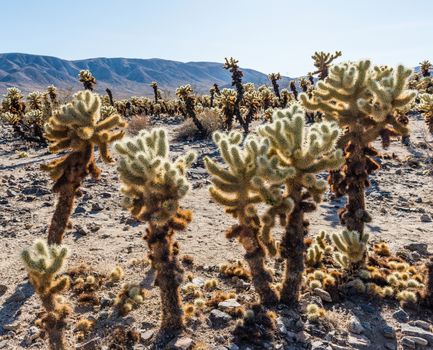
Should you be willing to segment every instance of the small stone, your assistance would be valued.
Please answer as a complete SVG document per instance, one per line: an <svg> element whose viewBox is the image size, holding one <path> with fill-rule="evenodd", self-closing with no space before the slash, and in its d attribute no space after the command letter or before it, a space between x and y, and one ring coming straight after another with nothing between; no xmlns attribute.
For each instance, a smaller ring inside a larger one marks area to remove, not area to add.
<svg viewBox="0 0 433 350"><path fill-rule="evenodd" d="M238 350L240 349L239 346L238 346L235 344L230 344L228 348L230 350Z"/></svg>
<svg viewBox="0 0 433 350"><path fill-rule="evenodd" d="M155 332L154 330L148 330L141 333L141 338L143 341L147 341L151 339L153 336Z"/></svg>
<svg viewBox="0 0 433 350"><path fill-rule="evenodd" d="M328 292L320 288L315 288L313 292L323 300L321 301L328 302L332 302L332 298Z"/></svg>
<svg viewBox="0 0 433 350"><path fill-rule="evenodd" d="M428 223L426 222L431 222L432 220L430 216L431 215L429 215L426 213L425 213L421 215L420 218L421 222Z"/></svg>
<svg viewBox="0 0 433 350"><path fill-rule="evenodd" d="M393 318L400 322L407 322L409 319L409 315L402 309L400 309L393 313Z"/></svg>
<svg viewBox="0 0 433 350"><path fill-rule="evenodd" d="M224 311L231 310L236 308L241 307L241 304L236 301L236 299L228 299L218 304L218 308Z"/></svg>
<svg viewBox="0 0 433 350"><path fill-rule="evenodd" d="M382 328L382 333L384 336L385 337L389 339L394 339L395 337L395 330L392 326L386 325Z"/></svg>
<svg viewBox="0 0 433 350"><path fill-rule="evenodd" d="M327 348L325 344L323 342L319 341L315 341L313 342L312 342L311 346L311 350L327 350Z"/></svg>
<svg viewBox="0 0 433 350"><path fill-rule="evenodd" d="M11 331L17 331L20 327L20 323L16 322L11 324L6 324L2 325L2 327L4 330Z"/></svg>
<svg viewBox="0 0 433 350"><path fill-rule="evenodd" d="M209 318L211 322L213 327L218 328L223 327L232 319L230 315L224 312L217 309L213 309L210 314Z"/></svg>
<svg viewBox="0 0 433 350"><path fill-rule="evenodd" d="M193 341L191 338L187 337L183 337L176 340L173 345L174 349L184 350L188 350L192 348L193 342Z"/></svg>
<svg viewBox="0 0 433 350"><path fill-rule="evenodd" d="M98 203L93 203L91 209L92 212L102 211L104 208L97 202Z"/></svg>
<svg viewBox="0 0 433 350"><path fill-rule="evenodd" d="M425 243L412 243L405 245L404 248L411 251L415 251L422 255L424 255L428 254L428 245Z"/></svg>
<svg viewBox="0 0 433 350"><path fill-rule="evenodd" d="M431 324L428 322L421 320L417 320L409 322L410 325L417 327L419 327L427 331L431 331Z"/></svg>
<svg viewBox="0 0 433 350"><path fill-rule="evenodd" d="M26 335L25 336L23 341L26 346L30 346L33 342L33 341L39 337L40 332L38 328L34 326L31 326L28 330Z"/></svg>
<svg viewBox="0 0 433 350"><path fill-rule="evenodd" d="M350 332L355 334L359 334L363 333L365 329L364 328L361 323L357 317L352 317L349 323L348 327Z"/></svg>
<svg viewBox="0 0 433 350"><path fill-rule="evenodd" d="M276 320L277 329L278 329L280 333L285 334L287 333L287 329L283 320L282 317L278 317Z"/></svg>
<svg viewBox="0 0 433 350"><path fill-rule="evenodd" d="M433 344L433 333L429 331L423 329L419 327L415 327L408 324L402 324L401 327L401 333L408 336L423 338L427 340L432 346Z"/></svg>
<svg viewBox="0 0 433 350"><path fill-rule="evenodd" d="M86 211L86 210L83 206L79 205L80 206L77 206L74 212L74 214L78 214L85 213Z"/></svg>
<svg viewBox="0 0 433 350"><path fill-rule="evenodd" d="M404 338L401 338L400 344L406 347L411 349L415 349L416 347L416 343L407 337L402 337Z"/></svg>
<svg viewBox="0 0 433 350"><path fill-rule="evenodd" d="M195 285L199 287L200 287L204 286L205 282L205 280L201 277L198 277L194 278L191 282Z"/></svg>
<svg viewBox="0 0 433 350"><path fill-rule="evenodd" d="M368 347L370 344L370 340L366 337L362 335L350 334L349 333L348 339L348 343L353 347Z"/></svg>
<svg viewBox="0 0 433 350"><path fill-rule="evenodd" d="M0 349L6 348L6 347L8 344L6 340L2 340L1 342L0 340Z"/></svg>
<svg viewBox="0 0 433 350"><path fill-rule="evenodd" d="M408 338L414 342L415 344L423 346L427 346L429 343L426 339L419 337L413 337L409 336L406 338Z"/></svg>
<svg viewBox="0 0 433 350"><path fill-rule="evenodd" d="M6 293L6 292L8 288L6 285L2 284L0 284L0 296L1 296Z"/></svg>

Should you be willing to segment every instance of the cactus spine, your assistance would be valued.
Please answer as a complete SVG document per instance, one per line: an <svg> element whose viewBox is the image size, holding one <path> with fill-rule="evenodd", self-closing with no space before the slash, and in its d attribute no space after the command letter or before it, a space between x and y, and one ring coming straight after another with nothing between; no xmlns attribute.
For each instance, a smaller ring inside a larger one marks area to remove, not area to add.
<svg viewBox="0 0 433 350"><path fill-rule="evenodd" d="M270 141L270 154L275 155L280 167L292 169L293 175L285 179L286 195L294 204L292 212L286 213L282 207L278 213L287 216L285 232L280 245L280 255L286 260L286 266L281 297L281 301L290 306L295 306L299 299L300 290L304 268L304 237L307 231L308 222L304 220L304 214L316 209L315 203L321 202L321 197L326 188L326 182L317 178L317 174L324 170L335 169L339 168L343 163L342 151L335 148L337 140L340 134L339 130L335 123L316 123L307 133L305 127L305 113L298 104L293 104L288 109L275 112L272 123L259 128L258 133Z"/></svg>
<svg viewBox="0 0 433 350"><path fill-rule="evenodd" d="M64 303L60 294L69 288L69 278L66 276L59 276L65 262L68 252L67 247L54 245L48 246L45 240L37 240L31 248L25 250L21 253L21 257L29 275L29 279L40 299L45 310L45 313L42 319L42 324L48 335L50 347L51 350L63 350L67 349L67 345L64 334L66 326L66 319L72 312L70 306Z"/></svg>
<svg viewBox="0 0 433 350"><path fill-rule="evenodd" d="M311 111L320 111L325 119L337 122L342 130L346 131L339 141L339 146L345 150L346 163L341 172L336 172L329 179L332 189L339 196L348 194L348 204L339 213L341 222L351 231L359 231L362 240L365 222L369 222L371 218L366 210L364 193L365 187L369 186L368 175L380 167L372 158L377 152L370 143L380 136L385 147L388 143L391 135L404 135L408 133L408 129L398 122L393 112L409 104L415 96L415 92L406 89L407 84L411 71L399 65L396 70L385 67L378 67L370 68L371 64L368 60L355 63L345 63L331 67L329 77L318 83L311 98L303 93L300 97L304 106Z"/></svg>
<svg viewBox="0 0 433 350"><path fill-rule="evenodd" d="M175 161L170 161L167 135L165 129L155 129L149 132L144 130L137 136L115 144L115 149L119 155L118 170L122 184L121 191L125 196L124 205L138 220L148 223L145 239L148 244L150 251L149 257L153 267L157 271L156 283L160 289L162 308L162 321L161 328L165 331L177 331L184 327L182 304L179 291L183 276L183 271L178 261L178 246L174 239L174 231L184 230L191 219L191 212L180 207L179 202L188 192L189 186L185 176L186 170L194 160L195 154L191 152Z"/></svg>
<svg viewBox="0 0 433 350"><path fill-rule="evenodd" d="M113 129L123 127L127 124L117 115L113 115L100 122L100 110L101 102L98 96L89 91L83 91L76 94L72 102L64 105L51 116L45 126L45 136L51 143L49 150L54 153L66 150L70 152L62 157L42 166L42 169L48 171L54 182L53 191L59 194L58 201L49 229L48 238L48 244L61 244L63 237L73 205L76 192L86 176L90 174L95 178L99 178L100 170L95 163L94 154L94 146L98 147L100 156L104 162L109 163L113 161L109 153L109 144L123 137L124 131L113 131Z"/></svg>
<svg viewBox="0 0 433 350"><path fill-rule="evenodd" d="M229 229L226 234L227 238L238 238L245 251L245 258L249 265L254 286L263 304L270 305L277 303L278 296L272 285L272 273L265 268L266 246L262 241L263 226L256 209L256 204L262 202L270 206L278 206L290 210L292 204L290 199L283 198L280 192L279 187L291 170L279 168L274 160L270 161L267 156L269 145L268 141L249 136L245 141L245 148L241 148L242 135L238 132L233 131L228 134L216 132L213 137L228 168L219 165L209 158L205 158L205 164L208 171L212 176L212 184L210 192L215 201L225 207L227 212L237 219L238 223ZM275 250L275 242L267 241L267 246ZM268 222L275 218L271 217Z"/></svg>

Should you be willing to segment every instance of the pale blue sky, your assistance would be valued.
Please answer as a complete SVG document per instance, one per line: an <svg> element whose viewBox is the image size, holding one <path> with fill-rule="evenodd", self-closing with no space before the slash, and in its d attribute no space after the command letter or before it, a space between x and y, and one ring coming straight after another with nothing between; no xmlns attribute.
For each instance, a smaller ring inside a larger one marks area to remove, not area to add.
<svg viewBox="0 0 433 350"><path fill-rule="evenodd" d="M272 0L151 0L74 0L15 0L2 2L0 26L1 33L0 52L19 52L49 55L67 59L98 57L160 58L184 61L211 61L222 62L225 56L232 56L239 59L241 66L268 72L278 71L285 75L296 76L305 74L313 69L310 57L315 50L343 50L343 56L340 60L354 60L367 57L381 64L392 64L403 63L412 67L425 58L433 61L433 0L356 0L300 0L296 1Z"/></svg>

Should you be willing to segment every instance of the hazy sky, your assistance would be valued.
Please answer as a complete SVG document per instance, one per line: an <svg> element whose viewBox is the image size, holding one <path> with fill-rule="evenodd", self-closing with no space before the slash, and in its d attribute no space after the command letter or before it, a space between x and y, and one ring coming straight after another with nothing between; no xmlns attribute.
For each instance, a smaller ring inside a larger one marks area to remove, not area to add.
<svg viewBox="0 0 433 350"><path fill-rule="evenodd" d="M121 0L117 1L111 0L15 0L2 2L0 26L1 33L0 52L19 52L49 55L67 59L99 57L160 58L183 61L211 61L222 62L227 55L239 59L241 66L256 69L267 73L280 71L283 75L296 76L303 75L312 69L311 54L317 50L331 51L342 50L344 55L339 60L369 58L380 64L392 64L403 63L412 67L425 58L433 61L433 0L427 0L315 0L261 0Z"/></svg>

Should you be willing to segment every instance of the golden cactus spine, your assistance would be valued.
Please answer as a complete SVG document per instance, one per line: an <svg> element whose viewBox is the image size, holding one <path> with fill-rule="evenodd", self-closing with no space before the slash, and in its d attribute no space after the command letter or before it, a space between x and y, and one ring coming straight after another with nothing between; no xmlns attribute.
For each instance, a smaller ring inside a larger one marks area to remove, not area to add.
<svg viewBox="0 0 433 350"><path fill-rule="evenodd" d="M69 151L66 155L42 166L43 170L47 171L54 182L53 191L58 194L58 202L49 228L48 239L48 244L61 244L63 237L72 209L76 192L86 176L90 174L95 178L99 178L100 170L96 164L94 157L94 146L98 147L100 156L104 162L109 163L113 161L109 152L110 143L123 137L124 132L117 130L127 125L117 113L101 121L100 109L101 102L98 96L89 91L83 91L76 94L71 102L63 106L50 117L45 127L45 134L50 143L49 150L54 153Z"/></svg>
<svg viewBox="0 0 433 350"><path fill-rule="evenodd" d="M59 275L65 263L68 252L67 247L54 245L49 246L44 240L37 240L31 248L23 250L21 257L29 275L29 279L41 301L45 311L41 321L43 329L47 332L49 340L49 346L51 350L64 350L68 348L65 336L65 331L67 324L67 318L72 312L70 306L64 302L61 293L65 292L69 287L69 277Z"/></svg>
<svg viewBox="0 0 433 350"><path fill-rule="evenodd" d="M150 251L149 257L153 267L157 271L156 283L160 290L162 309L162 319L161 328L165 331L177 331L184 328L183 311L179 288L183 278L183 270L178 261L178 245L174 238L175 231L184 230L191 219L191 212L180 207L180 200L188 193L189 185L185 176L186 170L194 160L195 154L191 152L172 162L169 157L169 148L166 131L162 129L155 129L151 131L141 131L138 136L124 140L115 144L115 149L119 155L118 170L122 184L121 191L125 196L124 205L138 220L148 223L145 239L148 244Z"/></svg>
<svg viewBox="0 0 433 350"><path fill-rule="evenodd" d="M322 171L339 168L343 163L342 151L336 148L336 141L341 133L335 123L316 123L307 132L305 126L305 111L297 104L293 104L288 109L275 112L272 123L259 128L258 133L270 141L270 154L275 155L277 162L281 168L290 169L293 174L285 179L285 195L293 204L293 209L289 212L283 208L278 208L277 213L285 217L285 231L280 244L280 256L285 259L286 265L281 297L281 301L286 304L292 306L296 305L299 299L301 285L304 268L304 237L307 232L308 221L304 219L304 214L315 210L316 204L321 201L322 194L326 189L326 182L317 178L317 174Z"/></svg>
<svg viewBox="0 0 433 350"><path fill-rule="evenodd" d="M208 171L212 176L212 185L209 190L215 201L225 207L225 211L238 220L238 224L232 226L226 233L227 238L237 238L245 250L245 259L249 265L253 284L260 297L261 303L267 305L273 305L277 303L278 297L276 290L272 287L273 275L265 266L266 251L267 249L275 253L276 245L267 231L264 235L263 229L265 225L269 230L276 215L267 214L267 221L264 226L257 211L256 205L261 202L265 203L271 207L276 206L290 210L292 204L290 199L282 198L279 187L286 177L290 175L290 169L280 169L275 162L268 159L268 153L269 143L265 140L250 136L246 139L244 148L241 147L242 135L238 132L233 131L228 134L220 133L215 133L213 138L219 149L226 166L219 165L209 158L205 158L205 164ZM265 240L260 236L265 235Z"/></svg>

